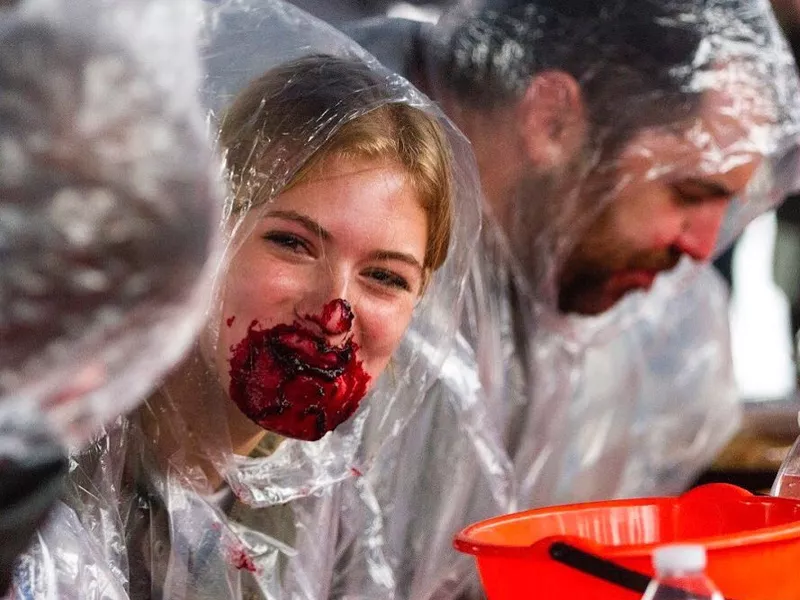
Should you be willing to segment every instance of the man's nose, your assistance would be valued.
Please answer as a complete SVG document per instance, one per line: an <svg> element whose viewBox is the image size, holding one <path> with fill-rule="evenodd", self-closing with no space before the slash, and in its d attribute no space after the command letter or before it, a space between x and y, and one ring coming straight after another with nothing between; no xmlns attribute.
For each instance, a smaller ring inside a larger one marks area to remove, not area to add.
<svg viewBox="0 0 800 600"><path fill-rule="evenodd" d="M721 227L731 200L724 198L720 199L708 200L697 206L687 207L683 222L681 231L677 237L675 244L680 251L698 261L705 261L710 259L716 247Z"/></svg>

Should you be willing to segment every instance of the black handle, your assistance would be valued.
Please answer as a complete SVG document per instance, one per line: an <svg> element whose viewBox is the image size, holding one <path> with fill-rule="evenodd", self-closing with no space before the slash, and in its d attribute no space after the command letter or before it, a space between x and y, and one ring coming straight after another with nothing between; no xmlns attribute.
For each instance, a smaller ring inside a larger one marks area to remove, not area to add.
<svg viewBox="0 0 800 600"><path fill-rule="evenodd" d="M627 568L614 562L564 542L553 542L549 548L549 554L553 560L592 576L639 594L643 594L651 581L649 576ZM688 592L679 588L668 587L665 591L674 593L675 600L686 598ZM710 596L695 596L701 600L711 600ZM734 600L729 597L725 600Z"/></svg>
<svg viewBox="0 0 800 600"><path fill-rule="evenodd" d="M549 553L552 559L563 564L595 577L640 594L644 593L651 580L649 576L630 569L591 553L585 551L564 542L553 542L549 548Z"/></svg>

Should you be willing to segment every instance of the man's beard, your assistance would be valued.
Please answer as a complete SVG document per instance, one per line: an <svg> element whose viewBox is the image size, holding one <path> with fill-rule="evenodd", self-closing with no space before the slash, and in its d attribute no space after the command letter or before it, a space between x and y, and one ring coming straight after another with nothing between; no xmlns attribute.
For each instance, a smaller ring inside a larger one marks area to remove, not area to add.
<svg viewBox="0 0 800 600"><path fill-rule="evenodd" d="M567 263L568 269L559 283L559 308L560 312L593 315L609 310L629 293L637 289L647 288L657 273L671 270L680 262L681 254L677 249L669 248L663 251L653 251L627 252L613 245L614 241L607 241L608 252L604 254L600 252L586 256L574 255ZM598 246L603 242L599 242L593 246Z"/></svg>
<svg viewBox="0 0 800 600"><path fill-rule="evenodd" d="M558 281L558 307L561 312L594 315L610 309L630 291L649 286L656 273L672 270L679 262L682 254L676 247L670 247L660 250L644 250L627 245L623 236L614 227L614 204L606 203L605 208L597 218L586 228L566 259Z"/></svg>

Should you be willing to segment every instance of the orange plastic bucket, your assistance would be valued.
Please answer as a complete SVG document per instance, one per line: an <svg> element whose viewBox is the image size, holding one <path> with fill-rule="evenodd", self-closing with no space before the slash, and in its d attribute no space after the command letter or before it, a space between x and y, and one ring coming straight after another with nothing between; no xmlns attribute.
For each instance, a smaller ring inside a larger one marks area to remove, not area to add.
<svg viewBox="0 0 800 600"><path fill-rule="evenodd" d="M706 547L708 555L708 574L727 598L735 600L800 600L800 501L753 495L737 487L725 484L710 484L695 489L677 498L654 498L590 503L544 508L500 517L469 526L454 541L455 549L475 556L483 585L489 600L557 599L562 600L635 600L640 597L653 571L651 564L652 551L659 545L683 542L700 543Z"/></svg>

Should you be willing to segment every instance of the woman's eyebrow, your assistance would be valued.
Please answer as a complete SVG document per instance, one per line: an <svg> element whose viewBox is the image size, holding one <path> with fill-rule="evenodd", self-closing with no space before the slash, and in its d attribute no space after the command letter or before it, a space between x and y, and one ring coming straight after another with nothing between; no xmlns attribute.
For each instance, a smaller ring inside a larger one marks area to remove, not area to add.
<svg viewBox="0 0 800 600"><path fill-rule="evenodd" d="M306 229L312 234L325 241L331 240L332 235L314 220L307 216L292 210L269 210L264 216L264 218L279 218L289 220L298 223Z"/></svg>
<svg viewBox="0 0 800 600"><path fill-rule="evenodd" d="M370 258L374 260L398 260L418 269L418 270L423 271L423 267L417 259L411 254L401 252L386 250L380 250L371 254Z"/></svg>

